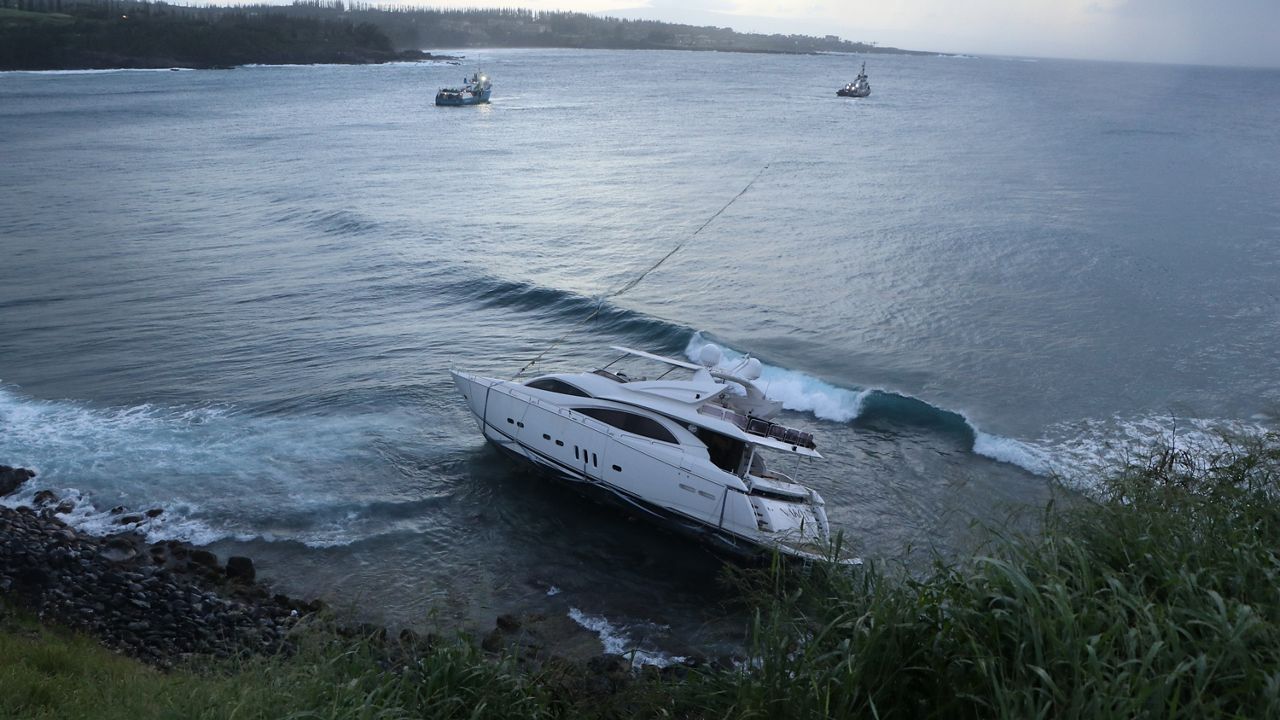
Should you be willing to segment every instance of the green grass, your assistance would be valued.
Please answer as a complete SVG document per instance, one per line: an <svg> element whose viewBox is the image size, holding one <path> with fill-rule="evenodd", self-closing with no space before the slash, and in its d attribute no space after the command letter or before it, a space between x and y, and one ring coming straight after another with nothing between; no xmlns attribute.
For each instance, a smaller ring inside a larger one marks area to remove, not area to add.
<svg viewBox="0 0 1280 720"><path fill-rule="evenodd" d="M26 26L62 26L74 23L74 17L61 13L49 13L24 11L11 8L0 8L0 27L9 26L13 27Z"/></svg>
<svg viewBox="0 0 1280 720"><path fill-rule="evenodd" d="M9 614L0 625L0 718L135 720L143 718L265 718L465 718L548 717L552 707L547 695L505 661L488 660L471 644L457 639L437 645L420 656L401 657L392 665L376 643L345 639L322 628L303 634L297 656L247 659L162 672L104 650L90 639L42 626L30 619Z"/></svg>
<svg viewBox="0 0 1280 720"><path fill-rule="evenodd" d="M0 718L71 718L140 716L158 717L162 704L155 702L159 690L175 683L160 673L128 659L113 655L89 639L42 627L28 618L5 614L0 622L0 689Z"/></svg>
<svg viewBox="0 0 1280 720"><path fill-rule="evenodd" d="M979 556L918 572L878 565L744 572L737 579L756 609L748 662L739 670L699 672L680 682L650 678L615 694L601 693L573 666L549 664L536 673L524 673L509 660L487 658L464 639L440 643L418 655L398 656L376 643L348 640L321 627L298 635L299 651L291 657L259 658L159 672L105 651L92 642L9 615L0 624L0 717L37 718L501 718L634 717L761 718L1280 718L1280 438L1272 436L1198 455L1165 448L1101 481L1094 497L1047 509L1036 534L994 533Z"/></svg>

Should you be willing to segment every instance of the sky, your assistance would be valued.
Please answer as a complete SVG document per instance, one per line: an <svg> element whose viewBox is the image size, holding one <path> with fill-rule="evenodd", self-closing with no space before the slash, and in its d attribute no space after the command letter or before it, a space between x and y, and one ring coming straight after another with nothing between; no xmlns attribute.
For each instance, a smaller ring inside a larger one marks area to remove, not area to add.
<svg viewBox="0 0 1280 720"><path fill-rule="evenodd" d="M1200 64L1280 67L1280 0L501 0L425 0L423 4L438 7L516 6L542 10L569 10L624 17L727 27L743 32L833 34L851 40L905 48L940 52Z"/></svg>

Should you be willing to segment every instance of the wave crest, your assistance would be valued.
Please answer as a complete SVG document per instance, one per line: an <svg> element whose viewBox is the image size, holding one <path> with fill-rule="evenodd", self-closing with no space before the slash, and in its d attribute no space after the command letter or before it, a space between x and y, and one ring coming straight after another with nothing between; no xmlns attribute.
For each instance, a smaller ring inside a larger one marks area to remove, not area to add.
<svg viewBox="0 0 1280 720"><path fill-rule="evenodd" d="M640 644L630 637L630 627L616 625L603 616L587 614L575 607L571 607L568 613L569 617L580 626L596 634L600 639L606 653L628 657L634 666L649 665L663 667L684 662L687 658L680 656L671 656L656 650L641 649ZM654 629L669 630L666 626L655 626Z"/></svg>

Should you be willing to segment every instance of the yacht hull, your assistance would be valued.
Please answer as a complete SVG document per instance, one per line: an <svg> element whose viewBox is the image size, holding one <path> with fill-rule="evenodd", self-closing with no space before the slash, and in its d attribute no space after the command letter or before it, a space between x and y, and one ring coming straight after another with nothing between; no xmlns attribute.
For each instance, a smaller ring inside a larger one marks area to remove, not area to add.
<svg viewBox="0 0 1280 720"><path fill-rule="evenodd" d="M749 563L767 558L769 554L766 549L682 516L602 483L595 482L558 467L553 467L531 456L517 443L512 443L486 435L486 439L502 454L512 461L537 473L538 479L565 492L570 492L619 513L650 524L662 531L704 544L710 550L739 562Z"/></svg>

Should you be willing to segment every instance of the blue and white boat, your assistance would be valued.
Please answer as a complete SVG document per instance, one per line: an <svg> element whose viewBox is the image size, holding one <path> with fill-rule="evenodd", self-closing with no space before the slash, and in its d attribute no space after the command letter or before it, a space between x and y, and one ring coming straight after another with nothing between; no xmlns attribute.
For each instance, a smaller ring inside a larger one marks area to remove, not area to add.
<svg viewBox="0 0 1280 720"><path fill-rule="evenodd" d="M441 88L436 95L435 102L437 106L461 106L483 104L489 103L492 87L491 82L487 76L476 71L470 79L464 79L464 84L460 87L451 87Z"/></svg>

